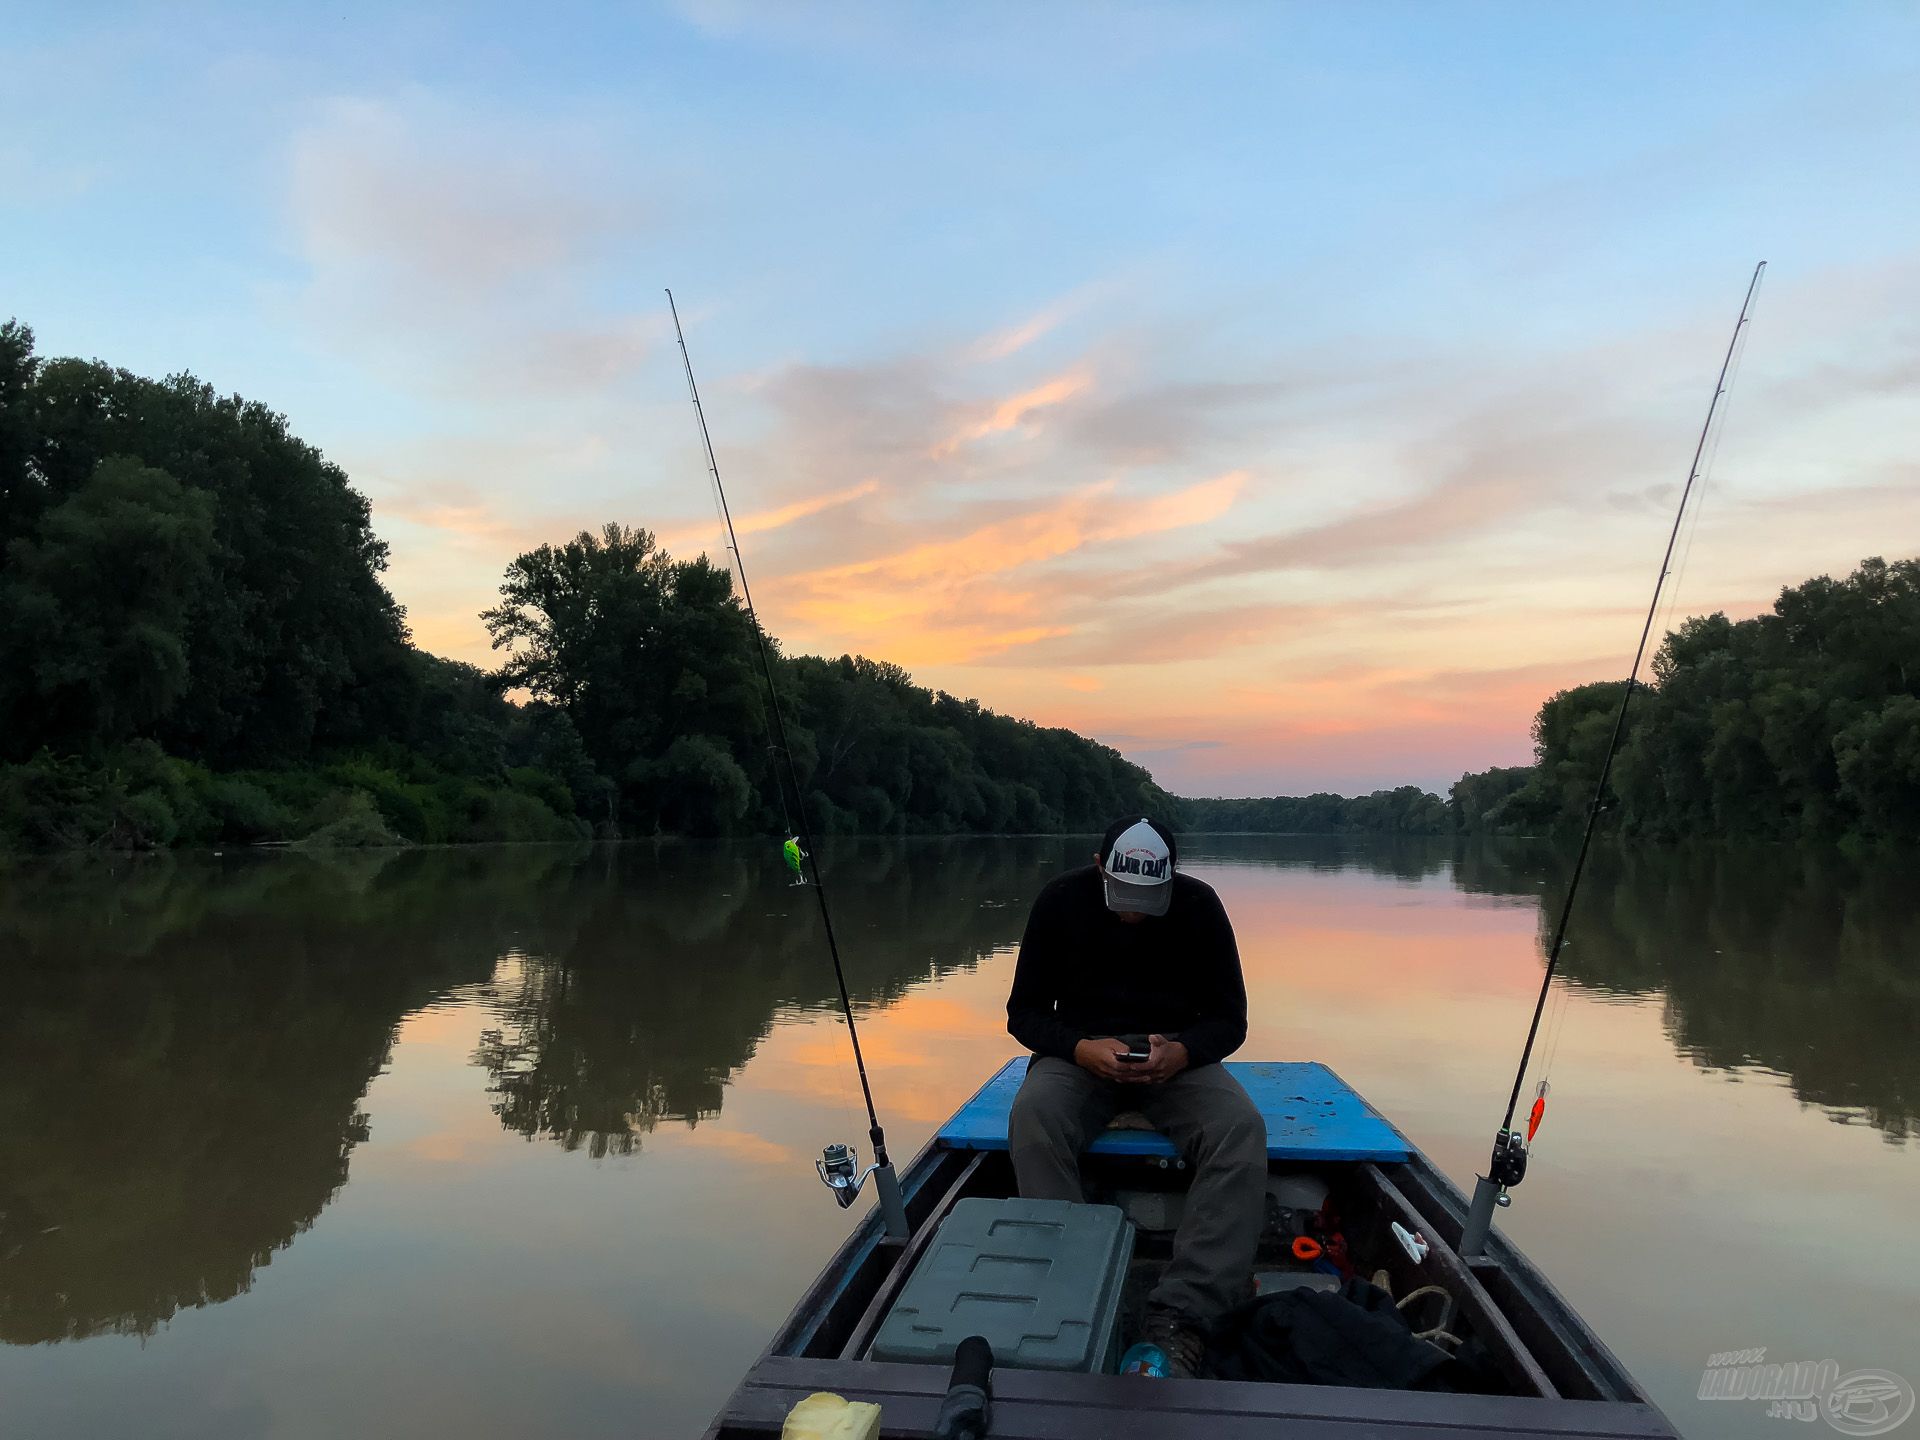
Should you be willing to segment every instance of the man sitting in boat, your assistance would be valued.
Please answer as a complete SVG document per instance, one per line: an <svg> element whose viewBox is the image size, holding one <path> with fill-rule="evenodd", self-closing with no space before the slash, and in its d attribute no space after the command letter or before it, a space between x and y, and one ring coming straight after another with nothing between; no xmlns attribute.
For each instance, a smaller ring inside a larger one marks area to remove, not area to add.
<svg viewBox="0 0 1920 1440"><path fill-rule="evenodd" d="M1264 1214L1267 1165L1265 1121L1238 1082L1218 1063L1244 1043L1247 1024L1245 989L1233 930L1217 894L1204 882L1177 872L1175 843L1167 828L1147 817L1127 817L1110 827L1092 864L1050 881L1034 902L1022 941L1008 1007L1010 1034L1034 1053L1010 1116L1009 1147L1023 1197L1083 1201L1078 1156L1119 1111L1137 1111L1178 1146L1195 1171L1169 1265L1149 1298L1146 1334L1168 1353L1172 1375L1193 1375L1203 1352L1205 1326L1247 1295Z"/></svg>

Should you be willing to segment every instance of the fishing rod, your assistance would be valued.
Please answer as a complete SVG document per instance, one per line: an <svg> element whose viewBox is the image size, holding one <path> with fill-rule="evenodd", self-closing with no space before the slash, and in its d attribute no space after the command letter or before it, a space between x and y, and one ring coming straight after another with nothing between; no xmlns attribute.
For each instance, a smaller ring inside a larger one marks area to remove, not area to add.
<svg viewBox="0 0 1920 1440"><path fill-rule="evenodd" d="M769 645L756 611L674 297L669 287L666 292L709 470L727 534L727 546L740 579L743 601L756 639L777 741L797 803L797 832L784 847L790 866L797 859L811 871L810 885L818 905L867 1114L874 1163L861 1173L853 1147L837 1143L826 1146L815 1167L842 1209L852 1205L867 1177L873 1175L887 1232L893 1238L906 1239L909 1228L898 1179L888 1155L884 1133L877 1114L829 906L816 855L817 850L807 817L805 798L787 736ZM776 766L775 787L782 783Z"/></svg>
<svg viewBox="0 0 1920 1440"><path fill-rule="evenodd" d="M1545 1108L1544 1083L1534 1104L1524 1138L1512 1124L1565 937L1599 814L1604 806L1611 769L1622 740L1627 716L1687 505L1699 475L1702 457L1715 419L1727 391L1728 372L1749 319L1753 301L1767 262L1756 264L1723 360L1676 512L1633 663L1585 821L1580 845L1547 956L1547 963L1501 1127L1494 1141L1487 1174L1478 1177L1458 1253L1468 1257L1483 1252L1495 1208L1510 1205L1509 1189L1525 1177L1529 1144L1539 1127Z"/></svg>

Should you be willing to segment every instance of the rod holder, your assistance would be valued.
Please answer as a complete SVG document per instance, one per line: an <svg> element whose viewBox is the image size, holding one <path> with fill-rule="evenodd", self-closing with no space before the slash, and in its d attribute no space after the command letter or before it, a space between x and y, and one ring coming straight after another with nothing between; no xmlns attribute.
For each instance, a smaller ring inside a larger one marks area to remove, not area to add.
<svg viewBox="0 0 1920 1440"><path fill-rule="evenodd" d="M874 1172L878 1200L888 1237L905 1241L911 1234L899 1180L891 1164L876 1165Z"/></svg>
<svg viewBox="0 0 1920 1440"><path fill-rule="evenodd" d="M1483 1255L1489 1234L1495 1208L1510 1203L1503 1184L1484 1176L1477 1176L1475 1187L1458 1252L1464 1260Z"/></svg>

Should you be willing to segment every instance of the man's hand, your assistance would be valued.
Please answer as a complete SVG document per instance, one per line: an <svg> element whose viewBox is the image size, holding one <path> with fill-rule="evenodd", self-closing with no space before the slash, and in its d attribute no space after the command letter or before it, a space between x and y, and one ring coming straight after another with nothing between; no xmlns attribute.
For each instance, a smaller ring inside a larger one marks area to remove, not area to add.
<svg viewBox="0 0 1920 1440"><path fill-rule="evenodd" d="M1085 1038L1077 1042L1074 1052L1075 1063L1102 1079L1110 1081L1127 1081L1135 1078L1135 1073L1148 1068L1145 1063L1128 1062L1119 1058L1127 1053L1128 1047L1120 1040L1110 1037Z"/></svg>
<svg viewBox="0 0 1920 1440"><path fill-rule="evenodd" d="M1159 1033L1149 1036L1150 1052L1148 1061L1122 1065L1125 1072L1120 1079L1140 1083L1164 1083L1189 1065L1188 1048L1179 1040L1171 1040Z"/></svg>

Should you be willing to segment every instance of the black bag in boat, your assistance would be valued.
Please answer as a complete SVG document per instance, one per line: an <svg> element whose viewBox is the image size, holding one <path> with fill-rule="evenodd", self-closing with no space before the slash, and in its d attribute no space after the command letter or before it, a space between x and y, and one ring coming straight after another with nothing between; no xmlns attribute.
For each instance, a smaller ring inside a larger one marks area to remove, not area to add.
<svg viewBox="0 0 1920 1440"><path fill-rule="evenodd" d="M1301 1289L1262 1296L1225 1313L1213 1331L1209 1349L1210 1369L1220 1378L1276 1383L1319 1384L1408 1390L1485 1392L1488 1378L1431 1342L1417 1338L1388 1293L1357 1277L1335 1291Z"/></svg>

